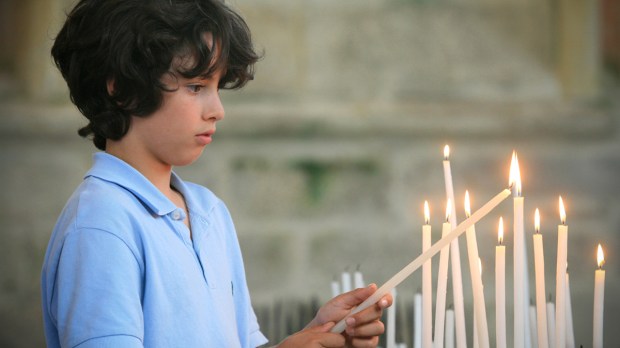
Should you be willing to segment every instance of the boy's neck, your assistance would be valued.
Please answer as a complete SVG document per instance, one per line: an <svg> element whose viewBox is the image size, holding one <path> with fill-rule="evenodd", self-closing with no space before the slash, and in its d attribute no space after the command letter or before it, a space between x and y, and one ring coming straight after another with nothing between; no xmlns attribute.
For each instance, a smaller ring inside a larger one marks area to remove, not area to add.
<svg viewBox="0 0 620 348"><path fill-rule="evenodd" d="M142 153L140 147L127 146L118 141L110 141L108 140L106 144L106 152L122 160L127 163L143 175L159 190L165 195L168 196L172 193L171 184L171 176L172 166L168 164L158 161L154 158L146 154Z"/></svg>

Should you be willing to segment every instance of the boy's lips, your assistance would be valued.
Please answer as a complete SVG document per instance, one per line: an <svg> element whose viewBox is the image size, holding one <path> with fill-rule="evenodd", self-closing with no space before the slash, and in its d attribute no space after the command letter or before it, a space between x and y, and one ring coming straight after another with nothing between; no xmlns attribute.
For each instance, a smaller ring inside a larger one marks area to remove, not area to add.
<svg viewBox="0 0 620 348"><path fill-rule="evenodd" d="M211 130L213 131L207 131L196 135L196 137L198 141L201 145L206 145L212 142L212 136L215 132L215 130Z"/></svg>

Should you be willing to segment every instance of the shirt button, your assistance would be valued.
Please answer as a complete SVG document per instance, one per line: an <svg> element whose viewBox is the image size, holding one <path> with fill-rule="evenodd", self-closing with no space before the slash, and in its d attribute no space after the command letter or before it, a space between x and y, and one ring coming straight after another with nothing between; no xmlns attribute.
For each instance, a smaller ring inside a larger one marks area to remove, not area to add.
<svg viewBox="0 0 620 348"><path fill-rule="evenodd" d="M172 217L175 220L180 220L182 215L180 211L178 209L174 211L173 210Z"/></svg>

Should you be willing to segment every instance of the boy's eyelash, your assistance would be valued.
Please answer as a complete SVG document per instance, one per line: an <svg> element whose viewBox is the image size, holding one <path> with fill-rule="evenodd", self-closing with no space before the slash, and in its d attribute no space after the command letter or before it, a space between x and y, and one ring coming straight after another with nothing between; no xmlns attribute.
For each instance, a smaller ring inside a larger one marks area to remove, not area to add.
<svg viewBox="0 0 620 348"><path fill-rule="evenodd" d="M188 88L194 93L196 93L200 91L204 86L202 85L188 85Z"/></svg>

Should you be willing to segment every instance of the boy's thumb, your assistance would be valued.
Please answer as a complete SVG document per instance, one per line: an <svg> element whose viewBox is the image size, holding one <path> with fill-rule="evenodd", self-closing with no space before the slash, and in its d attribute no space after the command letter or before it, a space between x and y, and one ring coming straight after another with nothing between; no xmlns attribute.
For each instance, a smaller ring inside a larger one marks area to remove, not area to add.
<svg viewBox="0 0 620 348"><path fill-rule="evenodd" d="M335 323L333 322L328 322L326 323L318 326L312 327L314 328L309 329L309 331L314 332L321 333L325 333L330 331L335 325Z"/></svg>

